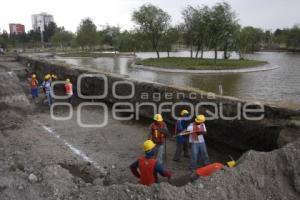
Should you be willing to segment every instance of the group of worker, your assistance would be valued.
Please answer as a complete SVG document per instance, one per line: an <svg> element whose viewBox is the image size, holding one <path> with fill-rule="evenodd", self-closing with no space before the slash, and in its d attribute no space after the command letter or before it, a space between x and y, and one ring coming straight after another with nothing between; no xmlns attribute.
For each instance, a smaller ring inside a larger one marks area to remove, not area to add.
<svg viewBox="0 0 300 200"><path fill-rule="evenodd" d="M183 156L190 159L191 179L195 181L195 177L208 176L216 171L224 168L223 164L216 162L211 164L208 154L205 142L204 135L208 133L205 124L205 115L197 115L194 122L190 123L190 114L187 109L180 112L180 118L175 124L176 150L173 159L174 162L180 162L182 152L183 150ZM171 136L161 114L154 114L154 121L150 126L150 133L147 140L144 143L144 150L145 154L132 163L130 166L132 172L139 180L139 184L148 185L158 182L158 174L164 177L167 177L169 182L172 175L171 171L165 169L163 160L166 155L166 136ZM202 159L204 166L198 168L198 160L199 156ZM233 161L228 162L229 167L233 167L236 163ZM191 157L189 154L189 148L191 148Z"/></svg>
<svg viewBox="0 0 300 200"><path fill-rule="evenodd" d="M32 99L35 100L38 96L39 92L39 88L42 88L46 98L47 104L48 104L50 108L53 102L53 99L51 91L52 89L51 84L52 86L52 82L57 80L57 76L54 74L46 74L44 77L44 79L40 85L39 84L36 73L32 73L30 80L30 84L31 90ZM69 103L73 102L72 101L73 95L73 87L71 82L70 79L67 78L65 81L65 93L67 97Z"/></svg>

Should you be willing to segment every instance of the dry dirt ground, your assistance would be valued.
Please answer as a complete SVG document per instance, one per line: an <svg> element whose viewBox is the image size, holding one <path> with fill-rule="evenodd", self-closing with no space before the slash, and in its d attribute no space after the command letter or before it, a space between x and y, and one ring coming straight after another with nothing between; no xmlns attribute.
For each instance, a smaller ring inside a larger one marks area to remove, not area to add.
<svg viewBox="0 0 300 200"><path fill-rule="evenodd" d="M146 120L123 122L115 120L109 115L108 126L101 128L80 128L77 123L77 111L78 99L74 103L74 111L72 120L60 121L51 119L48 107L43 102L43 95L34 103L30 98L27 80L26 67L9 58L0 58L0 199L124 199L300 199L300 172L298 168L300 163L300 141L295 141L280 149L268 153L262 152L248 151L239 159L237 168L221 170L210 177L200 179L193 183L187 183L189 175L189 160L182 158L181 163L175 163L171 160L174 150L174 141L168 140L168 159L165 166L173 171L174 177L170 185L165 179L161 178L161 183L148 187L137 185L137 180L133 177L128 168L131 162L142 154L142 144L147 136L150 121ZM210 142L208 149L212 161L226 161L229 154L237 158L242 154ZM103 120L103 112L89 106L83 113L82 118L84 122L91 123ZM55 116L66 116L68 112L66 108L59 107L54 110ZM173 186L186 184L181 187Z"/></svg>

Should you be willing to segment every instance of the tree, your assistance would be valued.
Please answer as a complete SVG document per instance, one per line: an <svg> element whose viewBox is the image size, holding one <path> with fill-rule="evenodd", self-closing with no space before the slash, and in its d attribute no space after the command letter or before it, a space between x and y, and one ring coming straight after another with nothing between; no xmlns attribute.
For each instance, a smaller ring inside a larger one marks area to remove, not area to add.
<svg viewBox="0 0 300 200"><path fill-rule="evenodd" d="M121 35L120 28L119 26L112 26L106 25L106 26L102 31L102 42L103 44L107 44L113 47L115 52L120 48L121 39Z"/></svg>
<svg viewBox="0 0 300 200"><path fill-rule="evenodd" d="M163 36L162 39L162 45L167 51L168 57L170 57L170 54L169 54L172 49L172 45L176 43L178 41L179 37L178 29L172 27L167 30L166 31Z"/></svg>
<svg viewBox="0 0 300 200"><path fill-rule="evenodd" d="M57 44L61 46L62 49L65 45L66 46L70 45L71 42L74 38L74 34L71 32L64 30L64 27L61 28L60 27L50 39L51 43Z"/></svg>
<svg viewBox="0 0 300 200"><path fill-rule="evenodd" d="M196 9L191 6L189 6L183 10L182 13L184 21L185 22L181 25L181 29L183 32L183 38L185 42L189 47L190 45L190 55L191 59L193 56L193 52L195 33L195 17Z"/></svg>
<svg viewBox="0 0 300 200"><path fill-rule="evenodd" d="M76 39L78 44L83 48L86 46L90 47L88 48L94 47L97 42L97 30L96 26L90 18L85 18L87 19L83 19L80 24L77 31L77 35Z"/></svg>
<svg viewBox="0 0 300 200"><path fill-rule="evenodd" d="M50 22L46 27L45 25L44 36L44 42L49 42L50 38L55 34L57 30L57 26L55 22Z"/></svg>
<svg viewBox="0 0 300 200"><path fill-rule="evenodd" d="M228 3L224 2L223 3L219 3L214 6L213 7L211 13L211 19L209 27L210 34L211 40L211 46L214 50L215 54L215 63L217 62L217 58L218 54L217 53L219 46L223 43L224 47L224 51L226 54L227 50L227 40L233 33L233 27L235 26L236 22L235 17L235 13L231 10L231 6ZM225 58L227 57L225 54Z"/></svg>
<svg viewBox="0 0 300 200"><path fill-rule="evenodd" d="M238 34L238 40L237 45L241 60L243 58L243 54L249 52L253 52L257 49L258 49L260 44L263 39L264 34L262 30L260 29L249 26L241 29L240 30Z"/></svg>
<svg viewBox="0 0 300 200"><path fill-rule="evenodd" d="M153 49L154 50L156 51L157 56L158 60L160 58L159 51L159 47L161 40L162 36L169 26L170 21L171 17L166 12L159 8L153 5L149 4L140 7L138 11L134 11L132 18L133 21L139 26L139 30L146 35L149 40L151 41Z"/></svg>

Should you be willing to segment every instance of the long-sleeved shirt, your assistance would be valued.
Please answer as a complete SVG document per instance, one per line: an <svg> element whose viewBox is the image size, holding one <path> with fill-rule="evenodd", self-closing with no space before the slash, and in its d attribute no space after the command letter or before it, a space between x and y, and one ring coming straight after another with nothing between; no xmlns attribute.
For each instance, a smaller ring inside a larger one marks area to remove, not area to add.
<svg viewBox="0 0 300 200"><path fill-rule="evenodd" d="M177 134L181 132L186 129L187 129L188 125L188 118L184 117L182 118L176 122L175 130L175 134ZM177 135L176 140L179 143L183 143L187 141L188 140L188 136L178 136Z"/></svg>

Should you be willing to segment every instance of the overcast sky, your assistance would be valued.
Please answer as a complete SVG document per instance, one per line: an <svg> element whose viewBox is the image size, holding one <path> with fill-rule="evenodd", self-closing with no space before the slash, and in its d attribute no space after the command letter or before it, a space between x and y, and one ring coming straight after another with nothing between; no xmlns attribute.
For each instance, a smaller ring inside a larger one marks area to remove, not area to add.
<svg viewBox="0 0 300 200"><path fill-rule="evenodd" d="M220 0L72 0L50 0L46 1L40 0L2 0L0 10L0 30L8 30L8 23L20 23L24 24L27 32L32 28L31 21L31 14L43 12L47 12L53 15L54 19L58 26L63 26L68 30L75 32L82 18L90 17L98 27L105 24L118 25L123 29L131 29L134 25L131 19L132 12L145 3L151 3L161 8L169 13L172 17L172 23L175 24L181 22L181 11L188 5L213 5L217 2L223 2ZM296 24L300 24L300 0L227 0L235 11L243 26L251 25L265 29L272 29L290 27Z"/></svg>

